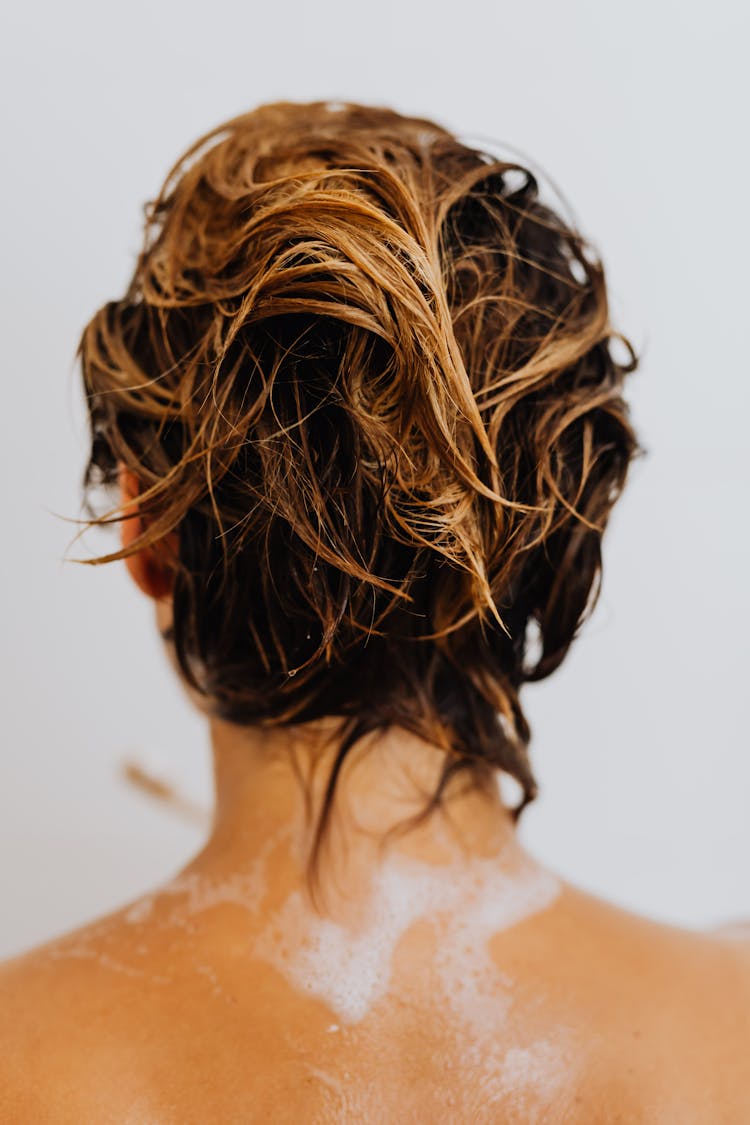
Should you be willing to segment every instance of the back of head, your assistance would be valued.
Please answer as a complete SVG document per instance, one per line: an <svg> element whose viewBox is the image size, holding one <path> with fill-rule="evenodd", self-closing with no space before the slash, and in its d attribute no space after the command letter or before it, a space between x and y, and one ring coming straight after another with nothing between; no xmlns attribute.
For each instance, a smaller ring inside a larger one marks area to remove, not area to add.
<svg viewBox="0 0 750 1125"><path fill-rule="evenodd" d="M182 157L148 211L145 243L126 296L103 307L85 328L80 351L94 439L85 483L91 487L115 482L119 462L138 475L149 525L134 543L97 561L117 559L175 530L180 540L174 565L174 645L183 675L213 713L238 724L298 723L328 715L343 718L340 757L365 732L400 724L449 750L446 772L503 770L521 782L524 806L536 790L527 755L529 730L518 700L522 683L546 676L559 665L598 593L601 535L637 445L622 397L623 377L636 363L614 358L603 268L580 235L542 201L532 172L472 148L432 122L354 105L280 103L237 117L203 138Z"/></svg>

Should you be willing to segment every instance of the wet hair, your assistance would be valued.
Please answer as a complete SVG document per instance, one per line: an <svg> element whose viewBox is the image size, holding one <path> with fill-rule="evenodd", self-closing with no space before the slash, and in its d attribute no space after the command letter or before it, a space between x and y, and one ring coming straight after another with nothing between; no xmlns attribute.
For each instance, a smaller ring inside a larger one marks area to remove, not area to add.
<svg viewBox="0 0 750 1125"><path fill-rule="evenodd" d="M476 779L503 771L521 785L515 819L537 791L528 755L530 730L519 701L519 688L556 670L599 596L602 534L638 445L622 395L624 376L638 364L632 345L610 325L603 264L575 226L542 200L537 177L526 167L463 143L440 125L380 108L318 102L269 104L227 122L197 141L175 165L146 214L144 243L126 294L99 309L83 332L79 351L93 439L84 481L89 526L126 519L121 507L96 515L91 492L116 483L120 462L137 474L145 529L128 547L87 561L100 564L122 558L175 533L172 642L181 672L212 714L241 725L292 724L339 715L339 746L317 822L313 864L324 836L342 762L361 736L399 725L447 750L442 776L423 816L437 806L451 777L463 770Z"/></svg>

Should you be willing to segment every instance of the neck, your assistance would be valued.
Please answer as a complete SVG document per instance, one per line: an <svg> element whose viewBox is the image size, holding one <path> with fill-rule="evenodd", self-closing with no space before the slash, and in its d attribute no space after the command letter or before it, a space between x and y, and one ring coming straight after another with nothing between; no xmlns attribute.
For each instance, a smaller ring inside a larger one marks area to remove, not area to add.
<svg viewBox="0 0 750 1125"><path fill-rule="evenodd" d="M366 736L350 750L340 771L320 869L334 871L337 886L361 885L363 872L373 870L383 856L383 848L435 865L454 864L464 858L519 855L513 822L494 778L478 779L463 772L450 778L439 806L420 823L404 831L407 822L421 814L438 784L447 752L398 727L381 734ZM216 798L212 831L207 845L194 862L204 870L242 870L267 855L271 841L287 837L296 879L304 880L313 835L329 776L338 752L338 721L329 719L287 728L240 727L215 719L211 723Z"/></svg>

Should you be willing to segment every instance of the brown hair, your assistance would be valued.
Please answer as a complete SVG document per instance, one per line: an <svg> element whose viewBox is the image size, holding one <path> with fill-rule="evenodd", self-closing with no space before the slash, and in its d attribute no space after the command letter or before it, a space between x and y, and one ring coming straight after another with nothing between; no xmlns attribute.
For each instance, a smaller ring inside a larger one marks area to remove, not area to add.
<svg viewBox="0 0 750 1125"><path fill-rule="evenodd" d="M424 815L437 805L450 777L463 769L480 778L499 768L518 780L523 792L515 817L537 792L527 753L530 731L518 699L520 686L555 670L599 595L601 535L638 446L621 393L624 374L637 366L633 348L610 325L603 267L583 237L541 200L533 172L469 146L432 122L375 107L323 103L267 105L219 126L185 152L146 211L145 243L126 294L97 311L83 333L80 352L93 441L84 487L114 484L121 461L139 477L141 511L151 521L131 546L88 562L118 560L176 530L173 640L181 672L214 713L237 724L288 724L341 715L340 746L316 829L313 865L323 837L341 764L360 736L398 724L449 750L441 781ZM120 508L98 516L88 500L90 525L124 519ZM618 361L611 346L616 338L626 354Z"/></svg>

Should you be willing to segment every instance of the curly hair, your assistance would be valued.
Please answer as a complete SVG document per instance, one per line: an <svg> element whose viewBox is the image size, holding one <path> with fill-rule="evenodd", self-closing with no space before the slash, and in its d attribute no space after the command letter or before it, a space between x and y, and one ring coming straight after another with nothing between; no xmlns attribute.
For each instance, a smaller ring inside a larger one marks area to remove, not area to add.
<svg viewBox="0 0 750 1125"><path fill-rule="evenodd" d="M462 770L479 779L503 770L522 787L515 820L538 790L528 758L530 729L519 702L519 688L556 670L599 596L602 534L638 445L622 395L624 375L638 364L632 345L610 325L603 266L581 234L543 202L532 171L464 144L440 125L380 108L320 102L269 104L224 123L195 143L174 166L155 201L146 205L144 244L125 296L102 307L87 324L79 350L93 440L84 479L88 526L126 519L122 506L96 515L91 490L115 484L120 463L137 474L145 530L126 548L83 561L96 564L123 558L175 531L172 640L181 673L214 715L242 725L289 724L340 716L339 743L317 824L311 864L316 865L344 756L362 736L397 724L447 750L442 777L423 815L438 805L450 777Z"/></svg>

